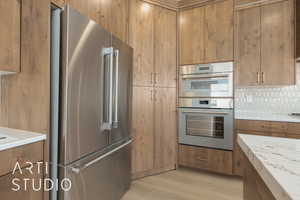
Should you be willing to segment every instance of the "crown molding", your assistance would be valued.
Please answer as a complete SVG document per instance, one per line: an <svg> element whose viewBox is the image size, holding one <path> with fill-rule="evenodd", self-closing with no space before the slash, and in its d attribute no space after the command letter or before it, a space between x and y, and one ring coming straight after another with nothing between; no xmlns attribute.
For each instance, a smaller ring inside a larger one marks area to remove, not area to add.
<svg viewBox="0 0 300 200"><path fill-rule="evenodd" d="M200 6L208 4L217 2L218 1L225 1L223 0L141 0L155 5L156 5L164 7L170 9L175 10L186 9Z"/></svg>

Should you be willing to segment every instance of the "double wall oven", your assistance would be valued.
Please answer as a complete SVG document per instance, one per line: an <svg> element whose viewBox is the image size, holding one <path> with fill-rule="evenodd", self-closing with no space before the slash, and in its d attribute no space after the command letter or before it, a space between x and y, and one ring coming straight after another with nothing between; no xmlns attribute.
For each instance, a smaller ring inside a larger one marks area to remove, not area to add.
<svg viewBox="0 0 300 200"><path fill-rule="evenodd" d="M179 98L179 143L184 144L228 150L232 150L233 144L233 62L227 62L225 63L216 63L196 65L180 66Z"/></svg>

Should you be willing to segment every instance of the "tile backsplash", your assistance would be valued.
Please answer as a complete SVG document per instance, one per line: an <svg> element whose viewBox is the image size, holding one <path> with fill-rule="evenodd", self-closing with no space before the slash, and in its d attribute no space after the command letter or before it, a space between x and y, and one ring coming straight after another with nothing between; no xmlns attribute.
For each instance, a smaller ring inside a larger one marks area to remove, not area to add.
<svg viewBox="0 0 300 200"><path fill-rule="evenodd" d="M286 114L294 112L300 112L300 63L297 63L296 68L296 85L291 86L273 87L241 87L235 89L235 108L236 112L248 112L263 113Z"/></svg>

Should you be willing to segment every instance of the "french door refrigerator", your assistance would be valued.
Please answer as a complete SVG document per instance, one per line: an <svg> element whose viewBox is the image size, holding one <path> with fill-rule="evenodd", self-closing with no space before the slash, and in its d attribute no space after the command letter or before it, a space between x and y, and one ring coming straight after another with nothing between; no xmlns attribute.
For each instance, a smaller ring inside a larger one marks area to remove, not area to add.
<svg viewBox="0 0 300 200"><path fill-rule="evenodd" d="M51 166L51 178L57 177L61 181L68 178L71 182L71 187L64 186L70 190L66 191L60 188L59 193L51 193L51 199L68 200L118 200L130 188L130 177L131 167L130 154L131 86L131 81L133 49L99 25L67 5L59 14L52 13L52 107L52 111Z"/></svg>

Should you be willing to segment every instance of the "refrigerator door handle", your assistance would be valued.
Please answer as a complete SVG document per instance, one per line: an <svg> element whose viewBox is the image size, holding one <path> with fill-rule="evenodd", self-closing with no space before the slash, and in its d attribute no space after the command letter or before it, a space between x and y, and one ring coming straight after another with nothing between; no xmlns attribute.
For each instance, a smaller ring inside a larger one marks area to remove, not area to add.
<svg viewBox="0 0 300 200"><path fill-rule="evenodd" d="M114 54L116 58L115 65L116 66L115 71L115 112L113 124L113 128L118 128L118 107L119 93L118 95L119 91L119 53L120 53L118 49L116 49L115 51L114 49Z"/></svg>
<svg viewBox="0 0 300 200"><path fill-rule="evenodd" d="M85 164L79 167L71 167L71 170L75 173L79 174L81 170L83 170L87 168L100 161L109 156L115 152L120 150L121 149L125 147L131 143L132 143L132 139L129 140L123 144L114 149L113 150L106 153Z"/></svg>
<svg viewBox="0 0 300 200"><path fill-rule="evenodd" d="M109 60L109 98L108 115L108 121L103 123L102 128L104 130L110 130L112 129L113 119L113 113L112 115L113 109L113 69L114 55L114 51L113 47L108 47L110 48L104 48L103 51L103 59L105 64L105 56L108 55L110 59Z"/></svg>

